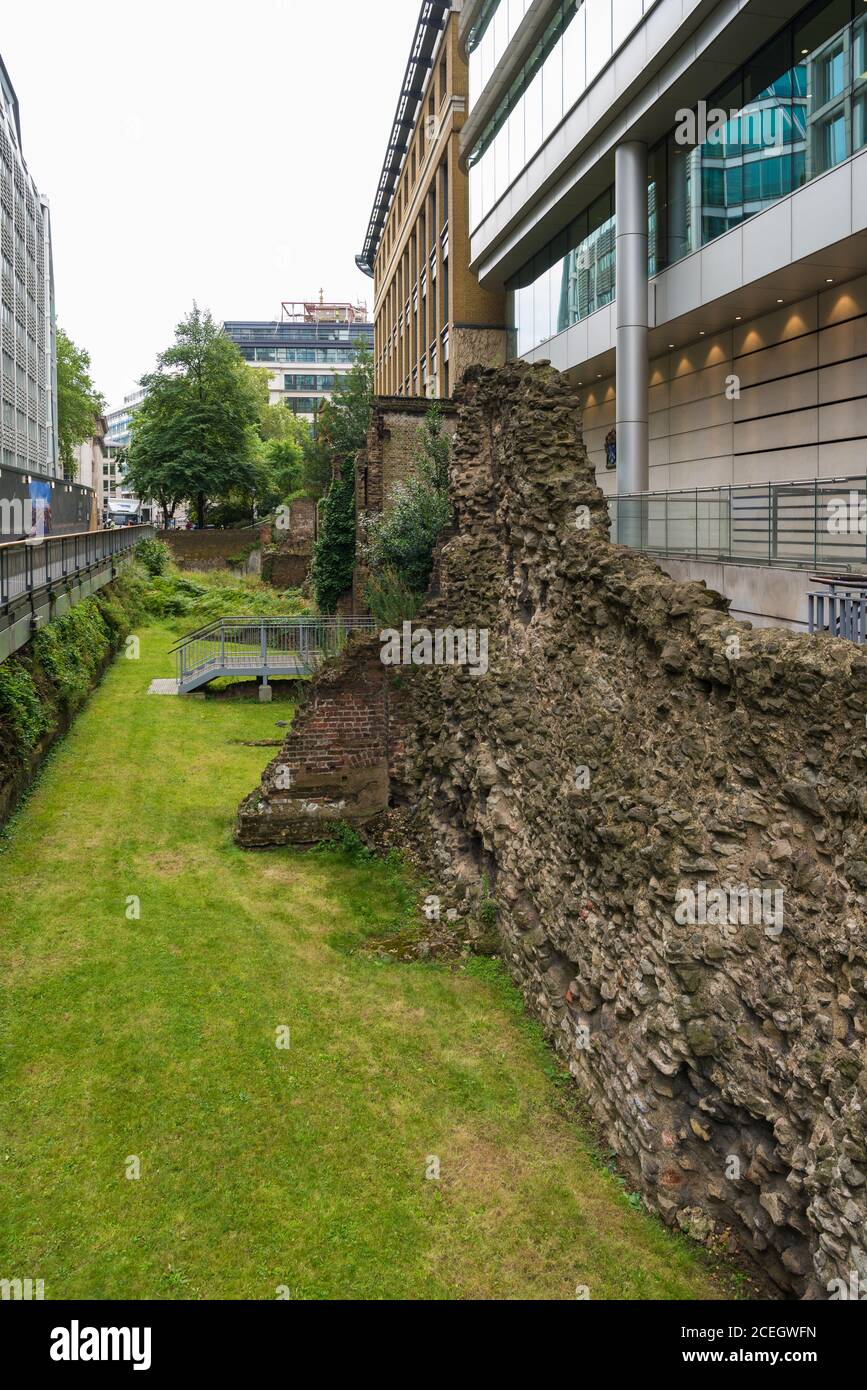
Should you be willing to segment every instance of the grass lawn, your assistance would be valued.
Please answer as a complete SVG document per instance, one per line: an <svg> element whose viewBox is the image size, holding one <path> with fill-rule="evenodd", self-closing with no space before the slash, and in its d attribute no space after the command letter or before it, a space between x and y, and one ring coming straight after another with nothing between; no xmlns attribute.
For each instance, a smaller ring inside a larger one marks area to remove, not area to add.
<svg viewBox="0 0 867 1390"><path fill-rule="evenodd" d="M171 674L169 625L142 631L140 661L118 660L49 765L0 852L0 965L4 993L0 1026L0 1276L44 1279L46 1298L275 1298L281 1285L295 1298L570 1298L585 1284L594 1300L730 1297L731 1287L699 1251L632 1206L573 1118L571 1097L537 1031L493 961L477 960L460 967L384 963L353 948L401 921L408 895L393 867L285 851L257 855L238 850L231 841L234 812L273 753L238 741L277 738L290 706L148 697L150 679ZM289 1050L275 1046L281 1025L292 1030ZM440 1181L425 1177L431 1156L439 1158ZM132 897L140 901L140 919L126 915Z"/></svg>

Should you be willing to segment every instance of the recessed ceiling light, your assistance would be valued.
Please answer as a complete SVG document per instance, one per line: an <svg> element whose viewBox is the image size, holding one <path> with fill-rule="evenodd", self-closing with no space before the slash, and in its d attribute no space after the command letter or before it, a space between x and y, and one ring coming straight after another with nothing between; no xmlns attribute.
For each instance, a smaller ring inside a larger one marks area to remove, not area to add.
<svg viewBox="0 0 867 1390"><path fill-rule="evenodd" d="M602 373L598 373L597 375L597 379L602 379Z"/></svg>
<svg viewBox="0 0 867 1390"><path fill-rule="evenodd" d="M833 277L830 277L826 278L826 284L832 284L835 282Z"/></svg>
<svg viewBox="0 0 867 1390"><path fill-rule="evenodd" d="M781 304L785 303L783 298L778 298L776 302L778 303L776 304Z"/></svg>
<svg viewBox="0 0 867 1390"><path fill-rule="evenodd" d="M706 336L706 332L703 330L701 331L700 332L700 336Z"/></svg>
<svg viewBox="0 0 867 1390"><path fill-rule="evenodd" d="M735 317L735 321L738 322L742 321L743 316L739 315L738 315L736 316Z"/></svg>
<svg viewBox="0 0 867 1390"><path fill-rule="evenodd" d="M674 343L670 343L669 345L669 349L672 350L675 348L675 344Z"/></svg>

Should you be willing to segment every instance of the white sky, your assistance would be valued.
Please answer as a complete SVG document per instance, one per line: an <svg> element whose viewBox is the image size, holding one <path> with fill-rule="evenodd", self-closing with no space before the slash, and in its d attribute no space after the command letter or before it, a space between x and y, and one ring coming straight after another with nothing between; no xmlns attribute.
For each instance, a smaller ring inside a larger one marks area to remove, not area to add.
<svg viewBox="0 0 867 1390"><path fill-rule="evenodd" d="M58 320L69 334L92 354L94 382L114 407L172 340L174 326L196 299L218 319L279 317L280 300L317 297L321 287L327 299L366 299L372 312L373 283L356 269L420 5L416 0L150 0L44 0L4 7L0 16L0 50L19 100L24 153L36 184L51 202Z"/></svg>

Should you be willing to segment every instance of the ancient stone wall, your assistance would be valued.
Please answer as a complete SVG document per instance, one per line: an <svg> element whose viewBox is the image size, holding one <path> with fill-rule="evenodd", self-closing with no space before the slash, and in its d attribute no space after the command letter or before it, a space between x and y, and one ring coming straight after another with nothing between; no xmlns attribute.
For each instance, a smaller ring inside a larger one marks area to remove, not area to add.
<svg viewBox="0 0 867 1390"><path fill-rule="evenodd" d="M263 579L278 589L303 586L309 576L318 529L317 501L310 498L300 498L280 510L275 524L262 528L262 540L265 547L262 568Z"/></svg>
<svg viewBox="0 0 867 1390"><path fill-rule="evenodd" d="M460 382L467 370L473 366L480 365L491 368L497 368L505 365L507 348L507 334L505 328L476 325L455 324L450 335L450 359L449 366L453 381Z"/></svg>
<svg viewBox="0 0 867 1390"><path fill-rule="evenodd" d="M200 530L177 529L159 532L159 537L169 545L174 562L182 569L205 571L231 568L231 563L259 545L259 528L246 527L222 530L217 528Z"/></svg>
<svg viewBox="0 0 867 1390"><path fill-rule="evenodd" d="M374 404L366 448L360 451L356 460L356 504L358 555L362 553L364 516L381 512L385 508L390 489L414 473L419 431L429 408L434 402L418 397L376 397ZM365 614L364 590L368 574L359 559L353 577L353 612L357 615ZM438 400L437 404L442 412L446 431L453 434L457 424L457 411L453 400Z"/></svg>
<svg viewBox="0 0 867 1390"><path fill-rule="evenodd" d="M729 618L724 599L697 584L677 584L645 557L608 542L606 510L582 444L580 410L567 383L547 366L516 365L472 375L462 389L453 467L454 529L439 557L439 592L415 621L415 629L483 629L489 633L489 670L430 665L376 671L377 643L367 644L363 668L369 698L388 718L377 761L391 764L390 799L436 848L429 863L433 889L452 902L472 901L483 875L495 899L504 960L576 1081L631 1181L665 1220L701 1238L729 1239L754 1256L773 1285L797 1296L828 1298L832 1279L867 1278L867 994L865 788L867 654L845 642L749 628Z"/></svg>

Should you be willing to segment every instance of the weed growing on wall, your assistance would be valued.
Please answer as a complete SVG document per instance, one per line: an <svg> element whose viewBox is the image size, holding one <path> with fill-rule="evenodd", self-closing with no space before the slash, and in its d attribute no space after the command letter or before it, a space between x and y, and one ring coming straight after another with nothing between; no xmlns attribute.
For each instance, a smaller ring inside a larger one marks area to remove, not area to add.
<svg viewBox="0 0 867 1390"><path fill-rule="evenodd" d="M22 662L13 657L0 665L0 729L5 750L14 754L25 754L34 748L50 726L48 712L40 697L30 672Z"/></svg>
<svg viewBox="0 0 867 1390"><path fill-rule="evenodd" d="M0 664L0 766L14 774L25 765L44 737L57 727L61 713L68 715L82 705L112 652L117 651L143 612L143 580L129 571L106 590L87 599L39 631L23 650Z"/></svg>

